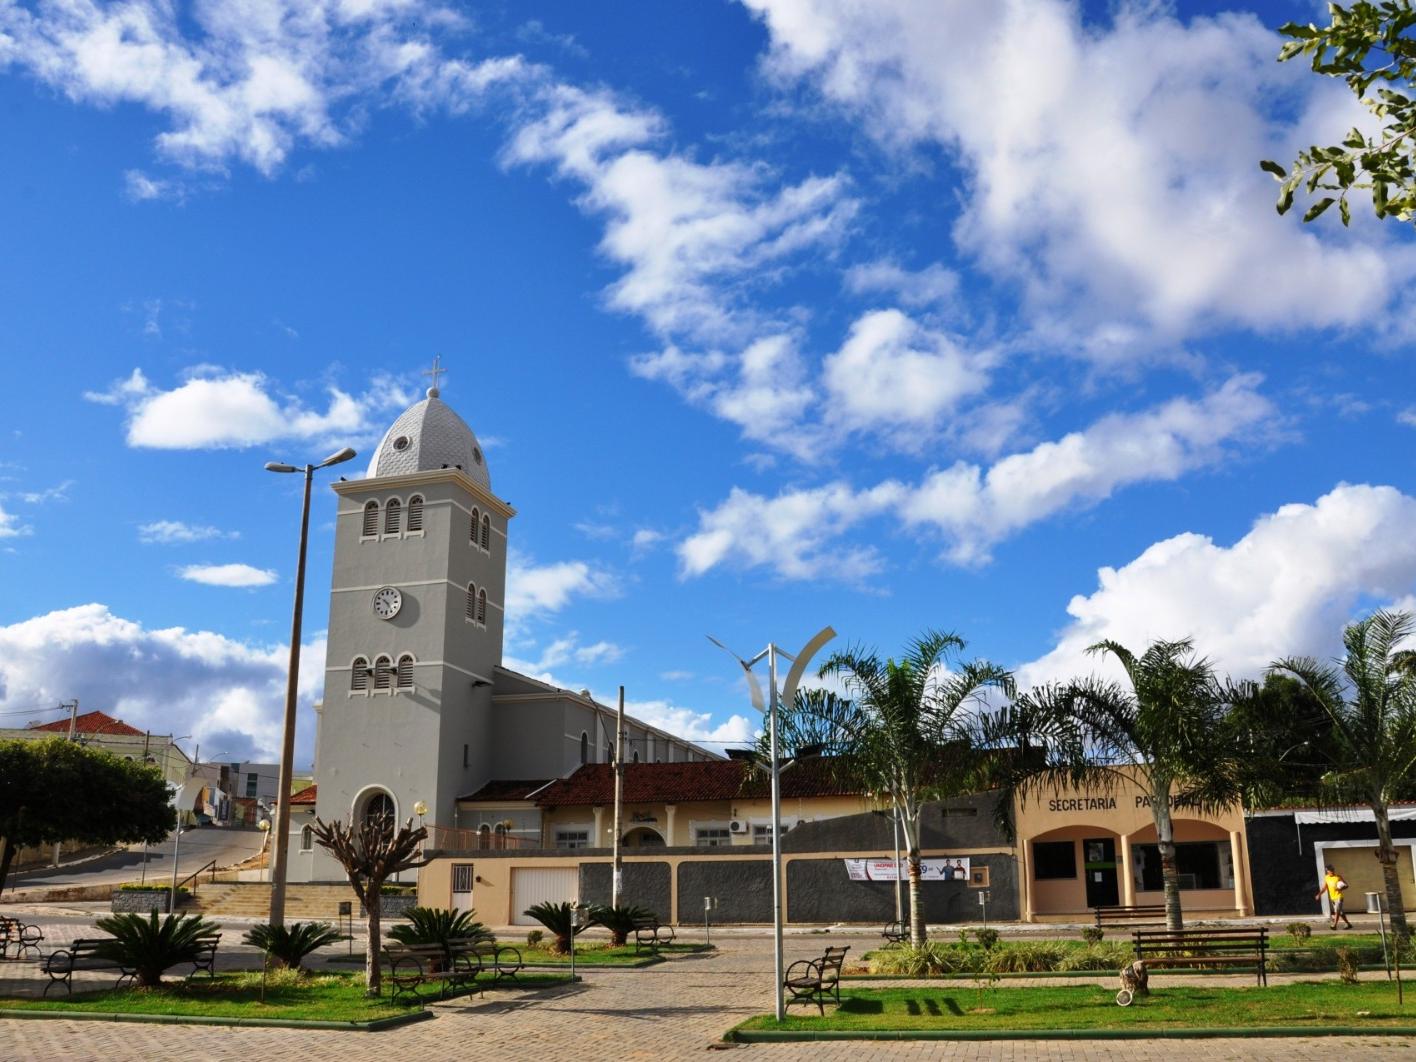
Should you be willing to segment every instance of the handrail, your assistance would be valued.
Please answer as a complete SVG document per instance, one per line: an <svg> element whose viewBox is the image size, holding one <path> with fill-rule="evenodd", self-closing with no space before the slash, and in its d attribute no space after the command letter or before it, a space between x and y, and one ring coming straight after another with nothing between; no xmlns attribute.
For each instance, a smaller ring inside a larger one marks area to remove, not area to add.
<svg viewBox="0 0 1416 1062"><path fill-rule="evenodd" d="M181 880L176 887L180 889L204 872L208 870L212 870L212 880L215 881L215 872L217 868L217 861L214 859L201 867L196 871Z"/></svg>

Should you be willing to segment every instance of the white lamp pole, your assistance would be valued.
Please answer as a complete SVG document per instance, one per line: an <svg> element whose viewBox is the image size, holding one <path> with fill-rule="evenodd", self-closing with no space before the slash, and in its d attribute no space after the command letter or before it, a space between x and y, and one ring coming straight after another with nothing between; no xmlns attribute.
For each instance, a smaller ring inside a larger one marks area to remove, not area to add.
<svg viewBox="0 0 1416 1062"><path fill-rule="evenodd" d="M776 1019L780 1022L785 1018L781 838L780 788L780 759L778 745L778 709L781 702L793 703L797 688L809 661L827 641L835 637L835 630L828 625L817 633L795 657L771 643L749 661L739 657L711 635L709 640L733 656L742 667L748 682L750 697L755 708L767 715L771 769L773 916L774 927L774 986ZM752 667L765 657L769 660L770 697L765 703ZM780 693L777 681L777 659L780 655L793 662Z"/></svg>

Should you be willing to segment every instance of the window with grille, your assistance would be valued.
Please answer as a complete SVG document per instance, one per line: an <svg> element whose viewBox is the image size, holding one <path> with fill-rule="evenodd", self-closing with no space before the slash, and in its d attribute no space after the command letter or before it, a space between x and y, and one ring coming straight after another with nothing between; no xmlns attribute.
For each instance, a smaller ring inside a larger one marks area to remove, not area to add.
<svg viewBox="0 0 1416 1062"><path fill-rule="evenodd" d="M466 618L475 622L476 618L477 600L477 589L474 583L469 583L467 587L466 608Z"/></svg>
<svg viewBox="0 0 1416 1062"><path fill-rule="evenodd" d="M481 529L481 538L480 542L481 548L485 551L489 551L490 547L490 521L488 516L484 515L482 518Z"/></svg>
<svg viewBox="0 0 1416 1062"><path fill-rule="evenodd" d="M396 534L400 533L401 515L401 503L397 498L388 500L385 506L384 534Z"/></svg>
<svg viewBox="0 0 1416 1062"><path fill-rule="evenodd" d="M484 625L486 621L486 608L487 606L485 589L480 589L477 595L477 622Z"/></svg>
<svg viewBox="0 0 1416 1062"><path fill-rule="evenodd" d="M696 827L694 833L696 846L704 847L730 846L730 830L726 827Z"/></svg>
<svg viewBox="0 0 1416 1062"><path fill-rule="evenodd" d="M589 847L589 830L557 830L555 836L555 847L562 849L580 849Z"/></svg>
<svg viewBox="0 0 1416 1062"><path fill-rule="evenodd" d="M365 692L367 688L369 668L367 658L359 657L354 660L351 667L350 688L352 692Z"/></svg>
<svg viewBox="0 0 1416 1062"><path fill-rule="evenodd" d="M362 536L367 537L376 537L378 533L379 521L379 505L377 501L370 501L365 505L363 513Z"/></svg>
<svg viewBox="0 0 1416 1062"><path fill-rule="evenodd" d="M457 893L469 893L473 892L474 874L474 864L453 864L452 871L452 892Z"/></svg>
<svg viewBox="0 0 1416 1062"><path fill-rule="evenodd" d="M414 495L409 499L407 515L407 530L411 532L423 530L423 514L424 500L422 496Z"/></svg>
<svg viewBox="0 0 1416 1062"><path fill-rule="evenodd" d="M765 824L753 824L752 829L753 844L771 845L771 837L771 823ZM781 835L785 835L790 828L788 824L782 823L780 830Z"/></svg>
<svg viewBox="0 0 1416 1062"><path fill-rule="evenodd" d="M479 508L473 508L471 516L469 540L472 545L477 546L479 539L479 533L481 516Z"/></svg>
<svg viewBox="0 0 1416 1062"><path fill-rule="evenodd" d="M413 670L414 660L411 654L404 654L399 658L396 673L396 684L398 689L409 690L413 688Z"/></svg>
<svg viewBox="0 0 1416 1062"><path fill-rule="evenodd" d="M373 687L375 691L389 691L392 680L392 662L388 656L380 656L375 660L374 671L374 683Z"/></svg>

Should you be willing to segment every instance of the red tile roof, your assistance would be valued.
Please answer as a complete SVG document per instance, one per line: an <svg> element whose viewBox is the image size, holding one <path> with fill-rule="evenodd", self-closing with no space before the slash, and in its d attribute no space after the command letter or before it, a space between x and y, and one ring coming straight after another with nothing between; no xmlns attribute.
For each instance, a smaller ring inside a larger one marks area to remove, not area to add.
<svg viewBox="0 0 1416 1062"><path fill-rule="evenodd" d="M301 805L316 805L317 785L312 784L304 789L293 795L290 799L290 806Z"/></svg>
<svg viewBox="0 0 1416 1062"><path fill-rule="evenodd" d="M459 801L475 801L482 802L527 800L530 794L549 784L549 779L537 780L495 780L489 781L473 794L458 797Z"/></svg>
<svg viewBox="0 0 1416 1062"><path fill-rule="evenodd" d="M144 732L100 711L92 711L76 716L76 732L82 734L106 734L144 737ZM29 728L41 731L68 734L70 722L67 718L53 722L42 724L34 724Z"/></svg>
<svg viewBox="0 0 1416 1062"><path fill-rule="evenodd" d="M768 776L737 759L678 763L626 764L623 801L636 804L648 803L767 798L771 789ZM553 783L535 797L537 805L548 807L605 804L613 803L613 768L607 764L592 764L583 766L567 778ZM782 796L788 798L854 794L855 788L838 783L823 760L800 761L781 774Z"/></svg>

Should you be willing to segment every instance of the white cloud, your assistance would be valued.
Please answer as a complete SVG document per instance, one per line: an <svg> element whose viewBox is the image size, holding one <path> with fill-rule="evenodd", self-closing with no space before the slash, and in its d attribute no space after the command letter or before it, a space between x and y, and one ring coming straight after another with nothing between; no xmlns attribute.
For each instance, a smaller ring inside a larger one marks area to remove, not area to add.
<svg viewBox="0 0 1416 1062"><path fill-rule="evenodd" d="M173 520L160 520L138 526L139 541L146 544L172 544L189 543L224 538L239 538L239 531L225 531L209 525L195 525Z"/></svg>
<svg viewBox="0 0 1416 1062"><path fill-rule="evenodd" d="M277 573L270 569L259 569L249 565L237 563L213 565L187 565L178 570L179 578L189 581L212 586L239 588L252 588L272 585L277 579Z"/></svg>
<svg viewBox="0 0 1416 1062"><path fill-rule="evenodd" d="M559 611L577 597L611 597L617 593L616 581L611 574L584 561L567 561L538 565L524 555L514 551L509 556L507 573L506 610L509 620L521 620L535 614Z"/></svg>
<svg viewBox="0 0 1416 1062"><path fill-rule="evenodd" d="M0 539L26 536L32 534L33 528L20 522L20 518L16 514L8 512L0 505Z"/></svg>
<svg viewBox="0 0 1416 1062"><path fill-rule="evenodd" d="M654 548L667 537L664 532L648 528L640 528L635 531L632 538L632 545L635 550L646 551Z"/></svg>
<svg viewBox="0 0 1416 1062"><path fill-rule="evenodd" d="M950 304L956 296L959 284L959 274L936 263L917 271L907 270L891 259L881 259L875 261L853 265L846 270L844 278L846 290L858 295L881 293L891 295L902 305L915 309L939 308Z"/></svg>
<svg viewBox="0 0 1416 1062"><path fill-rule="evenodd" d="M1100 358L1133 359L1138 349L1211 327L1234 325L1269 330L1305 326L1357 326L1377 315L1413 272L1413 251L1364 215L1349 233L1308 229L1272 211L1275 185L1257 169L1258 158L1291 158L1299 137L1340 137L1361 112L1354 102L1328 104L1346 89L1318 83L1301 63L1277 64L1277 35L1252 13L1176 20L1167 4L1116 4L1111 24L1083 23L1082 6L1065 0L1014 0L985 4L931 0L743 0L765 23L771 40L768 70L786 82L806 81L891 149L942 149L960 164L963 211L953 233L955 243L996 275L1020 283L1036 329Z"/></svg>
<svg viewBox="0 0 1416 1062"><path fill-rule="evenodd" d="M376 378L364 394L355 396L334 387L328 388L329 403L323 412L308 408L297 399L274 394L274 384L261 373L227 372L216 367L200 366L189 371L189 378L169 391L154 387L138 369L103 392L85 392L86 400L125 407L128 415L126 441L132 447L168 449L242 448L280 440L347 441L376 433L381 426L382 414L409 404L413 395L387 378Z"/></svg>
<svg viewBox="0 0 1416 1062"><path fill-rule="evenodd" d="M944 535L948 559L961 565L986 562L992 544L1032 524L1073 506L1092 504L1131 484L1169 480L1221 461L1236 441L1262 440L1273 433L1276 414L1272 404L1257 391L1258 376L1237 376L1198 400L1179 398L1140 413L1108 415L1079 431L1004 458L986 468L962 461L930 474L914 486L891 479L861 491L841 481L817 488L787 490L770 499L735 487L718 507L700 513L699 528L677 546L682 576L698 576L724 563L741 568L767 567L786 579L834 578L856 582L880 570L883 562L874 547L842 544L839 540L861 521L892 514L905 530L927 530Z"/></svg>
<svg viewBox="0 0 1416 1062"><path fill-rule="evenodd" d="M1400 411L1397 416L1398 422L1409 427L1416 427L1416 406L1412 406Z"/></svg>
<svg viewBox="0 0 1416 1062"><path fill-rule="evenodd" d="M1293 655L1333 656L1338 650L1342 626L1374 603L1398 603L1416 591L1416 500L1390 486L1341 484L1312 504L1290 504L1259 518L1245 536L1227 547L1199 533L1186 533L1155 543L1126 565L1098 570L1098 587L1091 595L1074 597L1067 607L1069 621L1051 652L1019 669L1024 685L1090 673L1103 665L1084 650L1101 639L1114 639L1138 651L1152 640L1194 637L1198 651L1234 677L1255 677L1276 658Z"/></svg>
<svg viewBox="0 0 1416 1062"><path fill-rule="evenodd" d="M52 501L68 501L68 490L74 485L74 480L65 480L53 486L36 491L27 491L21 492L17 495L24 503L34 505L45 504Z"/></svg>
<svg viewBox="0 0 1416 1062"><path fill-rule="evenodd" d="M113 614L105 605L94 603L61 610L0 627L0 711L79 697L82 710L98 709L153 733L187 735L202 745L203 756L229 752L229 758L271 761L278 758L286 678L287 648L280 646L254 646L211 632L180 628L152 629ZM323 681L325 642L322 635L301 649L301 709L296 763L309 763L314 729L308 706Z"/></svg>

